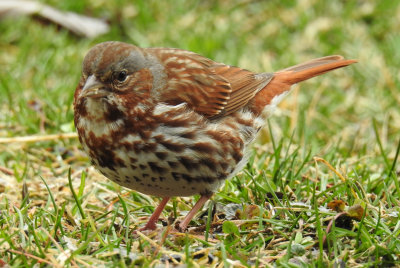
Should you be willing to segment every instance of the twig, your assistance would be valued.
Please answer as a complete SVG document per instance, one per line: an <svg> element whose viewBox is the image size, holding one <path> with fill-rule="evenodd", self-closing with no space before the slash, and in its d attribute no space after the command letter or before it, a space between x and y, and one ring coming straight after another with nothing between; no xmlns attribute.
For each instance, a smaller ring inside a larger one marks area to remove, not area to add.
<svg viewBox="0 0 400 268"><path fill-rule="evenodd" d="M80 36L92 38L105 33L109 31L110 28L108 24L102 20L70 12L64 12L47 5L42 4L37 1L19 0L21 1L11 0L2 0L0 3L0 13L13 14L18 16L25 15L34 15L45 19L51 22L59 25Z"/></svg>
<svg viewBox="0 0 400 268"><path fill-rule="evenodd" d="M7 175L12 176L14 176L14 172L12 170L5 167L0 166L0 171Z"/></svg>
<svg viewBox="0 0 400 268"><path fill-rule="evenodd" d="M326 234L324 234L323 241L323 245L326 246L327 240L327 236L330 232L332 228L333 222L334 222L340 217L343 215L347 214L347 212L342 212L338 214L333 217L330 221L326 229Z"/></svg>
<svg viewBox="0 0 400 268"><path fill-rule="evenodd" d="M16 254L23 255L27 257L32 258L38 260L39 263L45 263L51 265L55 265L55 264L48 261L44 259L28 253L15 250L11 249L8 249L8 251Z"/></svg>
<svg viewBox="0 0 400 268"><path fill-rule="evenodd" d="M25 143L34 142L47 141L63 139L70 139L77 138L77 133L65 133L61 134L52 134L50 135L32 136L12 137L8 138L0 138L0 144L3 143Z"/></svg>

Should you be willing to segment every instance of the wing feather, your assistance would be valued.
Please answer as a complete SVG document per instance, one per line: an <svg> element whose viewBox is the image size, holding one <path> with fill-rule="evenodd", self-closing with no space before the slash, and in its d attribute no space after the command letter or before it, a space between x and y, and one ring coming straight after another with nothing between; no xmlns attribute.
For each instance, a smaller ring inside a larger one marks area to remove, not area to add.
<svg viewBox="0 0 400 268"><path fill-rule="evenodd" d="M167 86L158 96L158 100L164 102L175 105L185 102L194 110L210 118L217 118L234 112L247 104L272 78L274 74L269 74L257 75L247 70L237 67L220 64L209 59L189 51L177 49L160 49L154 48L153 50L163 64L168 77Z"/></svg>

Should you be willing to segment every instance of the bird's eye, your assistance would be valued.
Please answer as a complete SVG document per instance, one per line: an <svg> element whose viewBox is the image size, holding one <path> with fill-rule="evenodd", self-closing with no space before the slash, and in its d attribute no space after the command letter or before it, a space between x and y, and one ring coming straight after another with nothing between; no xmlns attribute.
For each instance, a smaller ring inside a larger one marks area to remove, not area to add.
<svg viewBox="0 0 400 268"><path fill-rule="evenodd" d="M124 82L126 80L127 76L127 72L124 70L122 71L120 71L117 75L117 80L120 82Z"/></svg>

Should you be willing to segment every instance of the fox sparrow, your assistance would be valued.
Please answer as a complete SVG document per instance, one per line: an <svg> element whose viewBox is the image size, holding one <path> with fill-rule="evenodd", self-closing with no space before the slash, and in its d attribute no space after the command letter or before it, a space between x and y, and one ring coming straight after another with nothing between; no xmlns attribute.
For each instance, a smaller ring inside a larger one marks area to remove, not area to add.
<svg viewBox="0 0 400 268"><path fill-rule="evenodd" d="M200 198L179 226L183 231L196 213L226 179L232 177L243 168L247 160L249 145L263 125L265 112L275 105L290 89L291 85L338 68L344 67L357 61L344 59L340 56L329 56L312 60L274 73L256 73L240 68L219 63L189 51L169 48L141 48L121 42L104 42L93 47L84 58L82 76L74 94L74 118L80 142L96 168L108 178L124 186L146 194L158 196L163 198L146 225L141 229L155 229L157 220L171 196L186 196L201 194Z"/></svg>

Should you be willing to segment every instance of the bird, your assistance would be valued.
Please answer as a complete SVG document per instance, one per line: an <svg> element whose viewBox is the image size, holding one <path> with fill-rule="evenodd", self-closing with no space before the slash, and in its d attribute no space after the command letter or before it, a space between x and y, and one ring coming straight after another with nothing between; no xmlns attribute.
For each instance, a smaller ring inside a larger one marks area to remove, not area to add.
<svg viewBox="0 0 400 268"><path fill-rule="evenodd" d="M141 231L157 229L157 222L166 205L171 197L201 195L197 202L176 228L184 232L195 215L223 184L225 180L231 178L243 169L248 159L252 142L264 124L269 111L290 91L292 85L327 72L353 64L358 61L337 55L318 58L275 72L256 73L242 68L217 62L193 52L181 49L160 47L144 48L118 41L108 41L96 45L88 51L83 61L81 77L74 94L74 123L83 149L96 169L109 179L127 188L149 195L160 197L160 202Z"/></svg>

